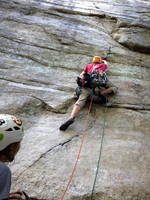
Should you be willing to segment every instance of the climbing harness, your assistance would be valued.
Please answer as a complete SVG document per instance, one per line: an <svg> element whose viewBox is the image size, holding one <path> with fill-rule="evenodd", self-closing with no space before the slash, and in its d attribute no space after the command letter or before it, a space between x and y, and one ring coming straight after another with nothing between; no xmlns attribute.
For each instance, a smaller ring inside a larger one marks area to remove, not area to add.
<svg viewBox="0 0 150 200"><path fill-rule="evenodd" d="M74 175L77 167L77 164L79 160L81 152L83 145L84 140L87 134L87 129L89 118L89 114L91 110L93 101L93 98L91 98L90 104L88 109L88 113L85 121L84 127L84 131L82 137L80 146L79 151L77 155L77 157L74 165L73 168L71 175L69 178L68 183L64 191L62 196L61 196L60 200L64 200L64 198L68 190ZM106 122L106 116L107 108L106 106L104 113L104 121L102 131L102 136L100 145L99 156L97 164L97 167L95 176L93 185L91 195L91 200L93 200L93 195L94 191L97 178L100 165L100 161L102 152L102 149L104 137Z"/></svg>
<svg viewBox="0 0 150 200"><path fill-rule="evenodd" d="M108 100L105 96L98 94L97 95L94 88L92 89L91 90L87 99L87 101L90 101L92 97L93 98L93 102L96 103L101 104L105 104L109 101ZM78 86L75 90L75 94L74 98L77 99L78 99L81 93L82 93L82 89L84 88Z"/></svg>
<svg viewBox="0 0 150 200"><path fill-rule="evenodd" d="M95 70L90 74L84 74L84 78L77 77L77 80L78 86L75 90L75 97L77 100L82 92L83 88L90 88L91 90L89 94L88 100L92 98L91 97L93 98L93 102L98 103L105 104L107 103L107 99L102 95L100 95L100 93L95 92L96 90L97 89L101 91L104 88L106 88L107 81L107 77L105 72L99 72Z"/></svg>
<svg viewBox="0 0 150 200"><path fill-rule="evenodd" d="M100 87L104 87L106 85L107 81L106 73L104 72L99 72L95 70L90 74L91 87L93 88Z"/></svg>
<svg viewBox="0 0 150 200"><path fill-rule="evenodd" d="M89 88L104 87L106 85L107 81L107 77L105 72L99 72L95 70L93 72L89 74L87 73L84 74L83 78L77 77L77 80L76 81L79 87L85 88Z"/></svg>

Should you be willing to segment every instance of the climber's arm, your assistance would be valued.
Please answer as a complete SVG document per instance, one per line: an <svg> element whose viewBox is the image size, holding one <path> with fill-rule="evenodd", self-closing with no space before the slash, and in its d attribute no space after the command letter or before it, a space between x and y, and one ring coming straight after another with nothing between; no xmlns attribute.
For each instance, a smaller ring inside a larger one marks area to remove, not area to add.
<svg viewBox="0 0 150 200"><path fill-rule="evenodd" d="M85 73L85 71L82 71L80 75L79 76L80 78L84 78L83 77Z"/></svg>

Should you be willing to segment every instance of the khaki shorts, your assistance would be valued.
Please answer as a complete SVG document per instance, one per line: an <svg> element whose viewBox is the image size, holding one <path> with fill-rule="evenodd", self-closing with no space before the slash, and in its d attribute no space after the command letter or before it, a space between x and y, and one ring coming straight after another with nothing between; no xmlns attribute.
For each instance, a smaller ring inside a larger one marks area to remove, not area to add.
<svg viewBox="0 0 150 200"><path fill-rule="evenodd" d="M79 98L76 102L75 104L80 106L82 108L85 104L88 96L89 96L91 89L89 88L84 88L83 87L82 92L79 97ZM111 81L107 80L107 82L106 86L102 88L104 91L104 89L108 89L108 88L112 89L114 95L115 94L117 93L117 88ZM102 90L100 89L99 89L100 92Z"/></svg>
<svg viewBox="0 0 150 200"><path fill-rule="evenodd" d="M82 108L85 104L88 96L89 96L91 89L89 88L82 88L82 92L79 97L79 98L76 102L75 104L80 106Z"/></svg>

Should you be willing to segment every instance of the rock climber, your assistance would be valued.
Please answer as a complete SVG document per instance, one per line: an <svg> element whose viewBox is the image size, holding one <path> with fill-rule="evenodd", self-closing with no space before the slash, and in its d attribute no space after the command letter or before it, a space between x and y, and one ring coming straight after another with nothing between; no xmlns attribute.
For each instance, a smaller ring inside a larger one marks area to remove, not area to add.
<svg viewBox="0 0 150 200"><path fill-rule="evenodd" d="M22 123L22 121L14 116L6 114L0 114L0 200L18 199L19 200L25 199L28 200L36 200L36 198L28 197L28 195L24 192L16 192L10 193L11 185L11 172L9 168L5 163L13 161L16 155L20 148L20 144L22 139L24 135Z"/></svg>
<svg viewBox="0 0 150 200"><path fill-rule="evenodd" d="M73 107L73 109L67 121L62 124L59 128L60 130L65 131L75 120L75 118L85 104L90 93L92 86L92 82L90 81L84 81L89 79L90 76L91 78L94 72L95 72L99 74L98 76L103 76L103 74L107 71L108 67L107 62L103 60L102 59L100 56L94 56L92 60L92 64L89 64L85 66L79 77L77 82L82 88L81 92L80 96L79 94L79 98L76 102ZM96 92L98 92L102 99L105 99L107 95L111 94L115 94L117 91L117 87L108 80L108 78L107 77L105 84L101 85ZM84 77L88 77L88 79L86 78ZM82 82L83 84L83 88L82 86ZM78 83L79 81L80 83L80 84Z"/></svg>

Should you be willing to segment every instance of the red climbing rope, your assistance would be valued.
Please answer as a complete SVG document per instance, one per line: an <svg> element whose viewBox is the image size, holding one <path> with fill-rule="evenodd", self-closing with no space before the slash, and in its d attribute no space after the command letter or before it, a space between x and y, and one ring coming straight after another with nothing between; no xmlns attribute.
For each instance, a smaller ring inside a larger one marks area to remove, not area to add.
<svg viewBox="0 0 150 200"><path fill-rule="evenodd" d="M68 183L65 189L61 198L60 199L60 200L64 200L64 198L67 192L73 178L74 174L76 170L77 164L79 160L83 145L84 140L86 135L87 135L87 131L89 118L89 114L91 110L92 106L93 98L92 96L88 110L88 112L84 125L83 136L82 134L81 142L78 154L77 155L75 163L73 167L73 169L70 177L69 178Z"/></svg>

